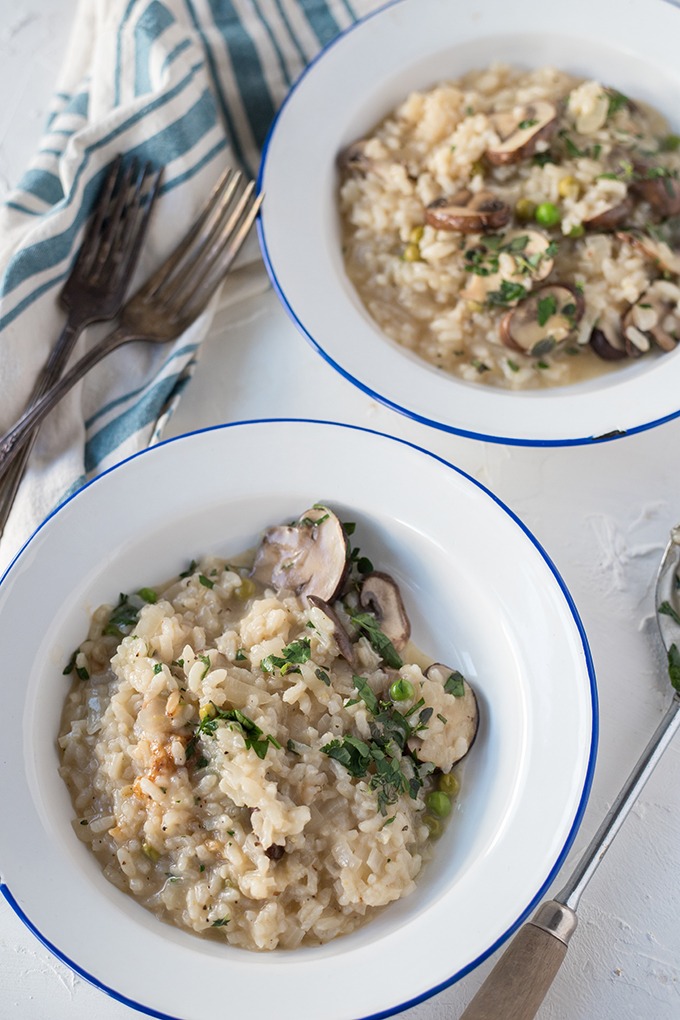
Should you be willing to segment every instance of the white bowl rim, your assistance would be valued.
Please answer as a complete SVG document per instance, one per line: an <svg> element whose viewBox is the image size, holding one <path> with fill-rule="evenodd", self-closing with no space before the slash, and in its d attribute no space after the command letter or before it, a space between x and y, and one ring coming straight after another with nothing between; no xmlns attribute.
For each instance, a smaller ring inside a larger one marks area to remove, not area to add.
<svg viewBox="0 0 680 1020"><path fill-rule="evenodd" d="M324 426L371 435L405 446L437 462L460 476L488 497L520 530L535 548L552 575L563 597L580 641L584 664L588 679L591 712L589 749L581 792L570 829L549 873L521 914L485 951L445 980L408 1000L384 1010L363 1015L355 1020L381 1020L399 1013L429 999L459 981L500 948L530 915L541 901L563 865L582 822L593 783L599 737L599 704L595 670L587 635L578 611L567 585L549 555L528 527L505 503L480 481L443 457L406 439L359 425L323 419L282 417L247 419L201 428L170 438L130 455L87 482L55 508L35 530L12 560L0 579L1 587L27 549L52 519L85 491L128 463L151 453L159 447L175 444L202 434L258 426L289 424L305 426ZM86 970L45 936L18 903L0 869L0 892L12 910L37 939L58 959L79 976L114 1000L158 1020L185 1020L184 1016L165 1012L132 999Z"/></svg>

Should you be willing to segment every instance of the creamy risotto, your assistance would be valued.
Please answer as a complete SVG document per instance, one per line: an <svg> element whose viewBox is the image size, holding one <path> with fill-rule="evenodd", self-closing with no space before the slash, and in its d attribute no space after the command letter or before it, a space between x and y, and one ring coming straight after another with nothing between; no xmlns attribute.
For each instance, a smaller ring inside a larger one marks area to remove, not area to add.
<svg viewBox="0 0 680 1020"><path fill-rule="evenodd" d="M64 672L74 675L61 727L61 772L73 796L75 831L97 857L107 878L158 916L185 929L257 951L321 943L353 930L384 906L412 892L416 878L451 810L459 783L454 768L474 741L478 717L476 697L461 673L418 654L410 642L410 623L395 581L371 565L347 539L353 530L326 507L314 506L294 523L268 528L254 557L200 559L169 582L136 592L95 610L89 631Z"/></svg>
<svg viewBox="0 0 680 1020"><path fill-rule="evenodd" d="M441 370L470 381L515 388L568 384L641 356L673 351L680 337L680 136L670 133L660 116L603 82L578 80L550 67L527 72L499 65L409 96L378 128L340 153L341 182L339 195L346 269L369 313L390 337Z"/></svg>

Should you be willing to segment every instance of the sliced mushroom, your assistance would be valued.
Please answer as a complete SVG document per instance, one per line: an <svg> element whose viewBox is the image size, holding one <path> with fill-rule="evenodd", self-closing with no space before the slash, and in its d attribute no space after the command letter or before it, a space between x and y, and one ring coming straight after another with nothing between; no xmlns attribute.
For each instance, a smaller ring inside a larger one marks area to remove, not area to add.
<svg viewBox="0 0 680 1020"><path fill-rule="evenodd" d="M425 218L427 223L437 229L467 233L474 233L498 229L503 226L510 220L511 210L509 205L489 191L484 191L474 194L466 188L449 197L444 196L435 200L425 208Z"/></svg>
<svg viewBox="0 0 680 1020"><path fill-rule="evenodd" d="M339 616L333 608L328 603L318 596L312 594L307 596L309 602L324 613L332 623L334 636L339 652L353 669L356 663L356 657L353 643Z"/></svg>
<svg viewBox="0 0 680 1020"><path fill-rule="evenodd" d="M406 646L410 637L410 622L406 613L398 586L390 576L382 572L376 571L365 576L360 591L360 605L376 616L381 630L394 646L395 650L400 651Z"/></svg>
<svg viewBox="0 0 680 1020"><path fill-rule="evenodd" d="M489 256L498 255L499 271L485 276L472 273L462 292L467 299L484 302L489 292L498 290L503 280L522 283L528 291L533 283L542 281L548 277L554 267L554 257L550 254L552 241L548 236L537 230L517 228L506 233L499 244L493 249L488 248L484 237L464 253L466 260L472 260L467 251L473 252L480 249L488 251Z"/></svg>
<svg viewBox="0 0 680 1020"><path fill-rule="evenodd" d="M664 351L668 352L675 349L680 339L680 316L674 303L665 302L657 296L646 294L626 312L621 323L628 355L632 357L637 357L647 352L652 346L652 340Z"/></svg>
<svg viewBox="0 0 680 1020"><path fill-rule="evenodd" d="M589 343L594 353L604 360L609 361L625 360L628 356L622 337L609 331L596 327L590 333Z"/></svg>
<svg viewBox="0 0 680 1020"><path fill-rule="evenodd" d="M554 104L546 101L537 101L511 113L499 114L492 117L492 122L502 140L498 145L486 151L486 157L489 162L497 166L517 163L532 156L536 153L539 143L546 141L554 134L557 126L557 110Z"/></svg>
<svg viewBox="0 0 680 1020"><path fill-rule="evenodd" d="M507 312L500 323L500 338L505 345L513 350L534 356L540 356L548 353L558 344L566 340L574 331L584 312L584 299L576 288L567 284L545 284L519 303L515 308Z"/></svg>
<svg viewBox="0 0 680 1020"><path fill-rule="evenodd" d="M663 219L674 216L680 215L680 180L673 176L667 168L642 164L636 164L635 169L637 177L631 185L635 193L648 202L654 211Z"/></svg>
<svg viewBox="0 0 680 1020"><path fill-rule="evenodd" d="M360 173L365 173L373 166L374 161L367 153L367 140L361 139L349 145L339 153L337 161L340 169L345 172L352 171Z"/></svg>
<svg viewBox="0 0 680 1020"><path fill-rule="evenodd" d="M587 230L596 231L605 231L614 230L623 225L629 219L633 209L633 202L630 196L626 195L624 199L609 207L598 214L583 221L583 225Z"/></svg>
<svg viewBox="0 0 680 1020"><path fill-rule="evenodd" d="M638 231L627 231L617 234L618 238L627 243L636 250L650 258L660 270L669 272L675 275L680 275L680 254L675 252L664 240L658 239Z"/></svg>
<svg viewBox="0 0 680 1020"><path fill-rule="evenodd" d="M252 575L255 580L278 589L289 589L298 595L315 595L330 603L342 586L348 567L348 542L343 526L335 514L326 508L317 506L305 512L296 524L275 526L266 530L256 555Z"/></svg>
<svg viewBox="0 0 680 1020"><path fill-rule="evenodd" d="M445 715L447 720L446 729L448 734L455 733L455 742L453 749L455 754L452 764L461 759L473 745L479 726L479 711L477 699L474 690L459 672L441 663L436 662L429 666L424 673L425 678L438 682L452 694L453 701L447 707Z"/></svg>
<svg viewBox="0 0 680 1020"><path fill-rule="evenodd" d="M278 844L272 844L264 850L265 855L271 860L276 861L280 860L285 854L285 846Z"/></svg>

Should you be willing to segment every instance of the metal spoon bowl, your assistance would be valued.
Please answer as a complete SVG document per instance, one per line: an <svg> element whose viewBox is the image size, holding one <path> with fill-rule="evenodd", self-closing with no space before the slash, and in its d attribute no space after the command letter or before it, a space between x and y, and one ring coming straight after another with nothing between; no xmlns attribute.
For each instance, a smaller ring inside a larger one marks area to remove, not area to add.
<svg viewBox="0 0 680 1020"><path fill-rule="evenodd" d="M674 692L669 707L613 804L562 890L553 899L543 902L532 918L522 927L461 1016L460 1020L532 1020L544 999L566 955L568 944L578 923L576 911L580 897L674 734L680 727L680 525L673 528L658 570L655 589L655 610L661 638L668 657L669 676Z"/></svg>

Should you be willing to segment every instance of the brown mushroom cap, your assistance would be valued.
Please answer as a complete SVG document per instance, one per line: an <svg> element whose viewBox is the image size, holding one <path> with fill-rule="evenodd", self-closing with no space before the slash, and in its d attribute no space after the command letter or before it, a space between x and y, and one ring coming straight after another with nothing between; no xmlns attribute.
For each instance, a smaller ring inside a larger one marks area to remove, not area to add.
<svg viewBox="0 0 680 1020"><path fill-rule="evenodd" d="M396 651L402 650L406 645L410 637L410 622L406 613L398 585L388 574L378 571L366 575L362 584L359 597L361 606L374 614L383 633L390 640Z"/></svg>
<svg viewBox="0 0 680 1020"><path fill-rule="evenodd" d="M453 696L453 703L447 708L446 713L447 722L454 725L458 740L462 741L461 748L462 753L458 754L455 760L460 760L469 750L472 746L478 731L479 723L479 709L477 700L474 690L460 673L441 663L436 662L430 665L424 672L424 676L428 679L441 682L444 687L452 676L458 681L457 687L462 685L462 694Z"/></svg>
<svg viewBox="0 0 680 1020"><path fill-rule="evenodd" d="M316 506L305 512L295 524L274 526L265 532L255 558L252 575L255 580L278 589L289 589L298 595L315 595L330 603L340 590L348 568L348 541L342 524L333 512L324 507Z"/></svg>
<svg viewBox="0 0 680 1020"><path fill-rule="evenodd" d="M588 230L606 231L610 230L614 230L623 225L629 218L633 209L633 202L630 196L626 195L624 199L592 217L583 221L583 226Z"/></svg>
<svg viewBox="0 0 680 1020"><path fill-rule="evenodd" d="M338 155L337 162L340 169L345 172L354 171L360 173L364 173L372 167L374 162L372 158L367 154L366 148L368 143L366 139L361 139L352 143L341 151Z"/></svg>
<svg viewBox="0 0 680 1020"><path fill-rule="evenodd" d="M615 336L610 332L606 332L598 327L594 327L590 334L589 343L594 353L604 360L613 361L626 359L629 355L625 348L623 340L620 336Z"/></svg>
<svg viewBox="0 0 680 1020"><path fill-rule="evenodd" d="M547 353L559 343L567 339L573 332L584 312L584 300L579 291L570 284L544 284L505 314L500 325L500 339L510 349L526 354L537 356Z"/></svg>
<svg viewBox="0 0 680 1020"><path fill-rule="evenodd" d="M540 142L547 141L554 133L557 127L557 109L553 103L545 101L537 101L518 110L492 117L492 121L502 140L498 145L486 151L486 159L495 166L514 164L534 155Z"/></svg>
<svg viewBox="0 0 680 1020"><path fill-rule="evenodd" d="M442 197L431 202L425 209L425 218L427 223L436 229L469 233L474 233L498 229L506 224L512 215L509 205L489 191L482 191L474 195L466 188L450 197Z"/></svg>
<svg viewBox="0 0 680 1020"><path fill-rule="evenodd" d="M668 174L653 175L654 171L659 171L665 168L636 165L635 169L643 177L634 181L630 187L642 198L649 203L653 210L662 218L668 218L673 216L680 215L680 180Z"/></svg>

